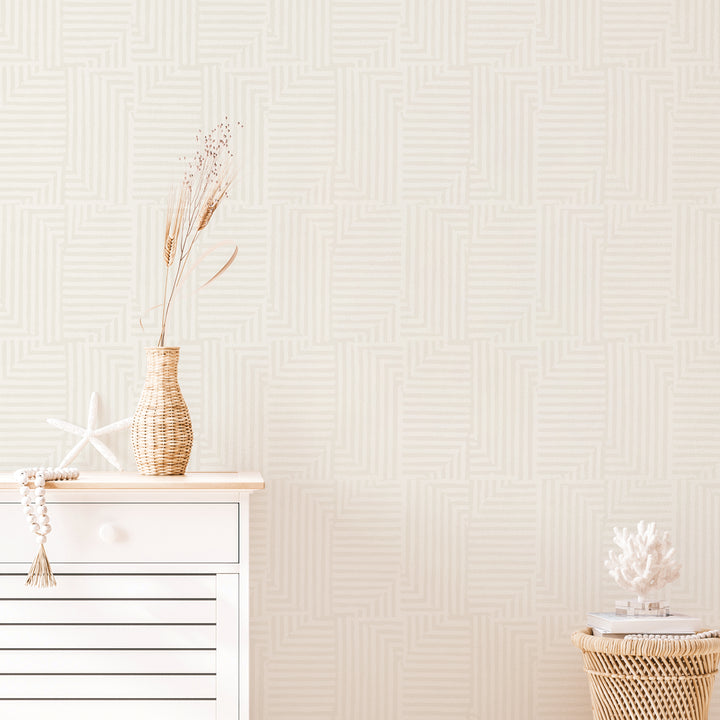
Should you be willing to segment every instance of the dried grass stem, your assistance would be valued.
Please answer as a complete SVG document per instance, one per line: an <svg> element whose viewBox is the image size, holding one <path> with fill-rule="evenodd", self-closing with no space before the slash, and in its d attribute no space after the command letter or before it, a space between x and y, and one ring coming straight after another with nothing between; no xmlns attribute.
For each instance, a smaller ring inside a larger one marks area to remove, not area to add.
<svg viewBox="0 0 720 720"><path fill-rule="evenodd" d="M157 346L164 346L168 314L188 267L188 259L200 234L208 225L220 202L225 198L233 179L233 174L230 167L232 155L230 149L231 129L227 119L202 138L202 147L189 162L180 189L171 195L166 216L163 258L166 269L163 295L161 329Z"/></svg>

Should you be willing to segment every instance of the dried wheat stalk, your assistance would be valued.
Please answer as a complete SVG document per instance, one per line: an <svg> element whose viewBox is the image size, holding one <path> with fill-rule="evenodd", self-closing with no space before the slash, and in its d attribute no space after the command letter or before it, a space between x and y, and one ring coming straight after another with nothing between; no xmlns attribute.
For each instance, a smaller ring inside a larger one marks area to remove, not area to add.
<svg viewBox="0 0 720 720"><path fill-rule="evenodd" d="M201 139L199 133L195 140L203 144L189 161L180 187L171 195L166 215L163 251L163 258L166 270L163 296L161 326L158 347L164 346L168 314L173 301L191 269L188 265L188 260L201 232L207 227L220 202L225 198L234 178L230 145L232 137L230 125L227 118ZM204 286L221 275L237 257L237 249L229 260Z"/></svg>

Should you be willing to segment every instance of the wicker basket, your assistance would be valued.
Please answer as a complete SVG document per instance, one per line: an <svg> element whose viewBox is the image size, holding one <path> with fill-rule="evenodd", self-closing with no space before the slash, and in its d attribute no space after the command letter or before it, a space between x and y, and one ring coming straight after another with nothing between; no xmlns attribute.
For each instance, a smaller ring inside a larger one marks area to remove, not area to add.
<svg viewBox="0 0 720 720"><path fill-rule="evenodd" d="M668 640L636 639L609 639L593 636L590 628L572 634L572 643L582 650L585 670L588 675L595 720L707 720L712 687L720 660L720 638Z"/></svg>
<svg viewBox="0 0 720 720"><path fill-rule="evenodd" d="M146 347L147 371L144 387L131 424L131 439L137 465L141 475L184 475L192 447L193 435L189 412L180 390L177 377L179 347Z"/></svg>

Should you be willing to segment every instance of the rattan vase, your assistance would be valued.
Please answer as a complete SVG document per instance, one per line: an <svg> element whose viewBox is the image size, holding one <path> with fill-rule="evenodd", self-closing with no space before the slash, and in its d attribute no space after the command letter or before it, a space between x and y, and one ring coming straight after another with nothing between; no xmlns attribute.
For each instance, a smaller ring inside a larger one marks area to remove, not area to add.
<svg viewBox="0 0 720 720"><path fill-rule="evenodd" d="M712 689L720 658L720 638L654 639L609 639L593 636L589 628L572 634L572 642L583 651L584 667L589 679L593 710L595 720L707 720Z"/></svg>
<svg viewBox="0 0 720 720"><path fill-rule="evenodd" d="M131 428L131 439L138 470L142 475L181 475L185 472L192 447L193 435L189 412L180 390L177 374L180 347L146 347L147 372L145 382L138 405L133 417Z"/></svg>

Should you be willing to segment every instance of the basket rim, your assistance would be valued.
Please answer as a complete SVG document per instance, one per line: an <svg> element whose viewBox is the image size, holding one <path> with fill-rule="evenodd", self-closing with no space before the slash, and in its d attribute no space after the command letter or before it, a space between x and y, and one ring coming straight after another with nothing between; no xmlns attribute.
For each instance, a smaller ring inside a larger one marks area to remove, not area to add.
<svg viewBox="0 0 720 720"><path fill-rule="evenodd" d="M689 637L685 639L642 639L606 638L599 636L593 636L590 626L583 629L573 632L571 637L573 644L584 652L592 652L611 655L642 656L647 657L683 657L705 655L720 654L720 638L697 638Z"/></svg>

